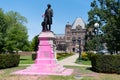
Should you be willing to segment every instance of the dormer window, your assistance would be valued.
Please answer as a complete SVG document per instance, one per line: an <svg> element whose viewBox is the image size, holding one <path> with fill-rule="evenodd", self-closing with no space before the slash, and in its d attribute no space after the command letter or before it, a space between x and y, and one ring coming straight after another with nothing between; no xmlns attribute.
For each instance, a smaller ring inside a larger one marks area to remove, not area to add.
<svg viewBox="0 0 120 80"><path fill-rule="evenodd" d="M77 25L76 28L77 30L81 30L79 29L83 28L79 25Z"/></svg>

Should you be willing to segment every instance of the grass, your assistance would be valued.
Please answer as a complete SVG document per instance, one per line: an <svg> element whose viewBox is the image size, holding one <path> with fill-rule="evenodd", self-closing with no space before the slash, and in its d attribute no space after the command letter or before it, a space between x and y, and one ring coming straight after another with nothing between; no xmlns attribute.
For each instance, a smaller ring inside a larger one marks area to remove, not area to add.
<svg viewBox="0 0 120 80"><path fill-rule="evenodd" d="M75 63L80 64L87 65L91 65L91 61L89 60L80 60L80 62L77 58Z"/></svg>
<svg viewBox="0 0 120 80"><path fill-rule="evenodd" d="M87 61L81 60L80 64L89 65L91 65L91 62L92 61L88 60Z"/></svg>
<svg viewBox="0 0 120 80"><path fill-rule="evenodd" d="M120 75L116 74L108 74L98 73L94 72L89 69L91 67L87 67L73 66L65 66L63 67L74 69L74 71L72 75L68 76L46 76L48 75L44 76L40 76L34 75L36 76L31 76L25 75L27 76L23 75L13 75L9 74L17 70L25 69L27 66L25 65L18 65L20 66L6 69L1 69L0 72L0 80L120 80ZM20 59L20 64L31 64L35 62L31 59L31 55L26 55L28 56L22 56L20 57L21 61ZM81 61L80 64L83 64L90 65L90 61ZM78 76L82 77L82 79L76 79L77 77Z"/></svg>
<svg viewBox="0 0 120 80"><path fill-rule="evenodd" d="M73 53L57 53L57 57L58 61L62 60L73 55Z"/></svg>
<svg viewBox="0 0 120 80"><path fill-rule="evenodd" d="M51 77L51 80L77 80L73 77L75 76L73 75L69 76L48 76Z"/></svg>
<svg viewBox="0 0 120 80"><path fill-rule="evenodd" d="M28 66L18 66L18 67L8 68L8 69L2 69L0 70L0 80L6 80L4 78L7 78L11 76L10 73L11 73L17 70L23 69ZM7 80L7 79L6 79Z"/></svg>
<svg viewBox="0 0 120 80"><path fill-rule="evenodd" d="M57 59L59 61L71 56L73 55L66 55L68 56L63 56Z"/></svg>
<svg viewBox="0 0 120 80"><path fill-rule="evenodd" d="M23 75L11 75L10 73L14 72L14 71L26 68L28 66L21 66L17 67L5 69L0 70L0 80L119 80L120 79L120 75L114 74L110 74L96 73L92 71L87 67L72 66L65 66L66 68L70 68L74 69L74 71L72 75L68 76L40 76L34 75L36 76L31 76L25 75L27 76ZM76 75L77 76L80 75L82 79L76 79Z"/></svg>
<svg viewBox="0 0 120 80"><path fill-rule="evenodd" d="M66 68L70 68L75 69L75 73L79 74L80 73L84 74L87 73L92 73L94 71L92 71L87 67L74 66L65 66Z"/></svg>
<svg viewBox="0 0 120 80"><path fill-rule="evenodd" d="M20 64L33 64L34 63L34 59L33 61L31 55L27 55L25 56L20 56Z"/></svg>

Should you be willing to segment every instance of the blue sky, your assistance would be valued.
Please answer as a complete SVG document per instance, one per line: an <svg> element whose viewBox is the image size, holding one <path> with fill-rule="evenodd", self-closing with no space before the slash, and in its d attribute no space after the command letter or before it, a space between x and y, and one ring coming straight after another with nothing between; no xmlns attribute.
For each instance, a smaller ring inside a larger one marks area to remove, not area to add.
<svg viewBox="0 0 120 80"><path fill-rule="evenodd" d="M43 20L42 15L43 15L48 3L52 5L52 7L54 14L53 18L52 31L56 34L64 34L65 25L66 25L68 21L70 23L68 24L73 24L74 21L77 17L81 17L87 24L88 16L88 12L91 8L90 5L91 1L94 1L92 0L0 0L0 8L2 8L5 12L13 10L13 11L18 12L23 16L27 18L28 22L26 25L26 26L28 30L29 40L32 40L32 38L41 32L42 26L41 28L41 23Z"/></svg>

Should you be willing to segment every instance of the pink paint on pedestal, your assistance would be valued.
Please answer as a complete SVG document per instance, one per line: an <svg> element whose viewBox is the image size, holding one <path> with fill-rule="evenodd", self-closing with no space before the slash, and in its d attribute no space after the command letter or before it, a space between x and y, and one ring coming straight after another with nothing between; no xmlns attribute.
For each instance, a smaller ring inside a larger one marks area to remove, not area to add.
<svg viewBox="0 0 120 80"><path fill-rule="evenodd" d="M61 65L57 64L57 59L54 57L56 56L55 49L53 41L54 41L55 37L53 33L54 32L42 32L41 34L40 32L39 38L39 42L37 54L37 57L34 64L33 64L29 67L25 68L27 69L17 71L11 74L15 74L28 75L68 75L72 74L73 70L71 69L67 69L65 68Z"/></svg>

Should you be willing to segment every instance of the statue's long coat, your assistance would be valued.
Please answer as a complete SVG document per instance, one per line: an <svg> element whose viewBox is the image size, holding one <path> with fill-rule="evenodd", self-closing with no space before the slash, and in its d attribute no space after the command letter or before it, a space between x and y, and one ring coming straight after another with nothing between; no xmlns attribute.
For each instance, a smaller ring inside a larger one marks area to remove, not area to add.
<svg viewBox="0 0 120 80"><path fill-rule="evenodd" d="M46 9L45 14L45 18L44 19L45 23L51 25L52 23L53 11L51 8L47 8L49 9Z"/></svg>

